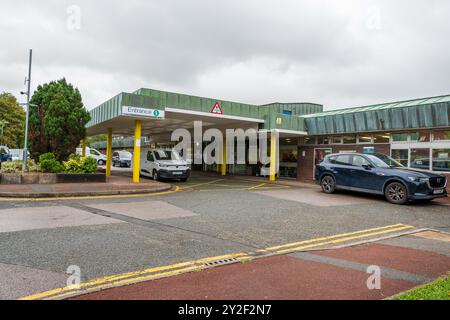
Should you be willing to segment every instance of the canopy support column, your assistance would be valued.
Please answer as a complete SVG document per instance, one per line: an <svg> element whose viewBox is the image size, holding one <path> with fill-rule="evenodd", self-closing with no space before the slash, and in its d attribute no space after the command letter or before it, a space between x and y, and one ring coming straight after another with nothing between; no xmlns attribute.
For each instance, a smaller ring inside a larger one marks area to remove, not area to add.
<svg viewBox="0 0 450 320"><path fill-rule="evenodd" d="M141 130L142 124L141 120L135 120L134 141L133 162L133 183L139 183L140 173L140 165L141 143Z"/></svg>

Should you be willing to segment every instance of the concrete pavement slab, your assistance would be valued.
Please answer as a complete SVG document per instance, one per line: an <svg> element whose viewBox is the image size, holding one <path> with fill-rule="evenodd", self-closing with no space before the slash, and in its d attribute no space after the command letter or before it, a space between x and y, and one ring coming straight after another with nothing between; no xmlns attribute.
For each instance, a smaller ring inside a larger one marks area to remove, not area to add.
<svg viewBox="0 0 450 320"><path fill-rule="evenodd" d="M119 203L113 204L108 203L102 204L93 204L88 206L90 207L132 217L144 220L165 219L177 218L195 216L196 214L191 211L175 206L164 201L142 201L140 202Z"/></svg>
<svg viewBox="0 0 450 320"><path fill-rule="evenodd" d="M371 203L377 200L372 199L352 196L345 194L325 194L320 190L313 188L300 188L302 189L295 188L297 189L282 190L278 190L256 191L254 192L262 195L272 197L279 199L294 201L306 204L323 207L342 206Z"/></svg>
<svg viewBox="0 0 450 320"><path fill-rule="evenodd" d="M389 239L378 242L380 244L393 245L393 246L409 248L422 250L436 253L444 255L450 257L450 243L448 242L418 237L416 236L417 234L412 235Z"/></svg>
<svg viewBox="0 0 450 320"><path fill-rule="evenodd" d="M7 300L16 299L36 292L40 292L59 287L65 286L68 275L63 273L52 272L38 269L15 265L0 263L0 300Z"/></svg>
<svg viewBox="0 0 450 320"><path fill-rule="evenodd" d="M10 232L28 230L54 228L72 226L119 223L122 221L96 215L77 209L65 206L49 206L47 207L32 207L17 209L6 209L0 210L0 232Z"/></svg>

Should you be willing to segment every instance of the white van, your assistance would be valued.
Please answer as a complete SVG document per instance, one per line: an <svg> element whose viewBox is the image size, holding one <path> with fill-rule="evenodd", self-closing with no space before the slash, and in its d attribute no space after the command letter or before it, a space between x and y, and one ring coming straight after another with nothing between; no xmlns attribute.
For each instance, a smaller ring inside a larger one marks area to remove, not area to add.
<svg viewBox="0 0 450 320"><path fill-rule="evenodd" d="M87 157L91 157L97 160L97 164L101 166L106 164L106 155L103 154L94 148L86 147L86 155ZM76 150L76 154L81 156L82 154L82 148L77 148Z"/></svg>
<svg viewBox="0 0 450 320"><path fill-rule="evenodd" d="M140 175L150 177L155 180L164 179L176 179L185 182L189 178L190 170L187 163L176 150L170 149L152 149L146 148L141 151L141 160Z"/></svg>

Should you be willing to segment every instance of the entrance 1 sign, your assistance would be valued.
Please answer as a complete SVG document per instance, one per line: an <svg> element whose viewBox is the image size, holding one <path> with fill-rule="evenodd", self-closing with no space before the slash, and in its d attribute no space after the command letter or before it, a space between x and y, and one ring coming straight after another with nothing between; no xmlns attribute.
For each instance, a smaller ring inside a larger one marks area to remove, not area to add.
<svg viewBox="0 0 450 320"><path fill-rule="evenodd" d="M122 109L122 113L123 115L132 116L136 116L153 118L158 119L164 119L165 117L165 111L163 110L153 109L143 108L128 106L123 106Z"/></svg>

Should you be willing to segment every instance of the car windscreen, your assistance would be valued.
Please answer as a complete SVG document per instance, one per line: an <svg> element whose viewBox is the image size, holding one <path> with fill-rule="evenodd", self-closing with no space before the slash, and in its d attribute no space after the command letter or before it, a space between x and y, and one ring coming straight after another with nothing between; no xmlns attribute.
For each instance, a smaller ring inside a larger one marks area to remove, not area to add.
<svg viewBox="0 0 450 320"><path fill-rule="evenodd" d="M154 152L156 160L180 160L180 155L175 151L157 150Z"/></svg>
<svg viewBox="0 0 450 320"><path fill-rule="evenodd" d="M369 159L376 167L385 168L400 167L404 167L404 166L392 158L386 155L381 154L377 154L375 155L366 155Z"/></svg>
<svg viewBox="0 0 450 320"><path fill-rule="evenodd" d="M9 150L8 149L4 147L0 147L0 153L1 155L5 154L9 154Z"/></svg>

